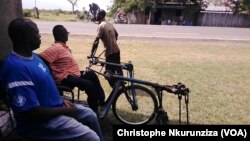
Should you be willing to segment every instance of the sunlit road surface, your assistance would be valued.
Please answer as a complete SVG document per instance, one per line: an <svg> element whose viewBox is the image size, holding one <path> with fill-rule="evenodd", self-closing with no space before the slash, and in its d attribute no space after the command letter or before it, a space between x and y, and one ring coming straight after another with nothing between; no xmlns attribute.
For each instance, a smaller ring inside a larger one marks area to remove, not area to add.
<svg viewBox="0 0 250 141"><path fill-rule="evenodd" d="M136 37L157 38L190 39L208 39L217 40L246 41L250 41L250 28L246 28L224 27L215 27L193 26L187 26L165 25L148 25L128 24L114 24L114 26L117 30L119 34L119 37ZM91 36L96 35L97 26L99 25L93 23L73 22L36 22L41 33L52 34L52 29L55 25L60 24L64 25L67 28L71 35L89 35Z"/></svg>

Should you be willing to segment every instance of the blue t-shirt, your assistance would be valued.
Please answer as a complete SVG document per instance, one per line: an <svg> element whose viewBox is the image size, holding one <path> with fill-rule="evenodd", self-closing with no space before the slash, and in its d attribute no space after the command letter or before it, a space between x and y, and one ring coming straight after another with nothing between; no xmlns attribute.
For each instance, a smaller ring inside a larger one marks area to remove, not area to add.
<svg viewBox="0 0 250 141"><path fill-rule="evenodd" d="M26 111L39 106L44 107L55 107L63 105L63 101L60 96L52 76L50 71L44 62L34 53L31 58L25 58L18 55L14 53L10 53L6 59L0 71L0 80L6 85L11 106L15 114L21 112Z"/></svg>

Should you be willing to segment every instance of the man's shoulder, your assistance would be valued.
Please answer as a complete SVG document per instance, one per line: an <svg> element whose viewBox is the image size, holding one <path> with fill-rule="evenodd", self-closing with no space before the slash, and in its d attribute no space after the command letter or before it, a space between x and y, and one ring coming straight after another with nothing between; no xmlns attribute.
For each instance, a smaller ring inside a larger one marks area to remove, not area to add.
<svg viewBox="0 0 250 141"><path fill-rule="evenodd" d="M107 22L109 21L104 20L98 25L101 26L110 25L112 23Z"/></svg>
<svg viewBox="0 0 250 141"><path fill-rule="evenodd" d="M13 54L9 54L5 59L1 61L1 73L10 73L12 71L17 71L25 69L25 66L23 64L22 59L20 59L14 55Z"/></svg>
<svg viewBox="0 0 250 141"><path fill-rule="evenodd" d="M54 43L50 45L45 51L54 51L54 52L58 51L62 49L64 49L64 45L60 43Z"/></svg>
<svg viewBox="0 0 250 141"><path fill-rule="evenodd" d="M64 46L64 45L58 42L51 44L51 46L49 47L55 48L59 48Z"/></svg>
<svg viewBox="0 0 250 141"><path fill-rule="evenodd" d="M19 60L16 56L11 53L9 55L4 58L4 60L2 60L2 64L7 65L15 64L15 62L17 66L18 66L19 63L16 63L16 62L20 61Z"/></svg>

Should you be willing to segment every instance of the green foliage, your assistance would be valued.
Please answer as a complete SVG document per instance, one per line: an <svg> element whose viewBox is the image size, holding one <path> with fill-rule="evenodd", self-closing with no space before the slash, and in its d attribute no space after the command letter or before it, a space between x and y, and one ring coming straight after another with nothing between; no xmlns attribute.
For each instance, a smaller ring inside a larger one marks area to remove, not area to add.
<svg viewBox="0 0 250 141"><path fill-rule="evenodd" d="M242 5L243 11L248 12L246 13L250 14L250 0L243 0Z"/></svg>
<svg viewBox="0 0 250 141"><path fill-rule="evenodd" d="M154 1L152 0L123 0L125 1L118 0L114 0L113 3L113 4L109 10L110 10L110 14L109 12L110 15L114 15L116 12L118 8L119 8L126 13L130 13L134 11L144 11L145 4L144 2L148 1L148 3L152 3Z"/></svg>
<svg viewBox="0 0 250 141"><path fill-rule="evenodd" d="M53 11L55 15L65 14L65 12L63 10L59 9L54 11Z"/></svg>
<svg viewBox="0 0 250 141"><path fill-rule="evenodd" d="M227 1L219 0L209 0L216 6L224 6L228 8L234 12L236 14L241 13L245 13L250 14L250 0L225 0Z"/></svg>
<svg viewBox="0 0 250 141"><path fill-rule="evenodd" d="M53 15L57 16L62 15L67 15L73 13L70 11L65 11L61 9L50 10L40 9L39 8L39 13L45 15L50 16L48 15ZM26 17L30 17L28 18L34 17L35 14L33 9L23 9L23 16Z"/></svg>
<svg viewBox="0 0 250 141"><path fill-rule="evenodd" d="M77 15L72 15L72 12L70 11L65 11L60 9L50 10L40 9L39 11L40 15L39 13L39 19L35 19L34 16L34 10L32 9L24 9L24 14L23 12L24 17L27 17L33 20L44 21L78 21L77 17L75 16ZM25 14L28 13L30 14Z"/></svg>
<svg viewBox="0 0 250 141"><path fill-rule="evenodd" d="M248 13L249 15L250 11L250 0L228 0L224 2L223 1L223 6L227 7L232 10L233 13L235 14L244 13Z"/></svg>
<svg viewBox="0 0 250 141"><path fill-rule="evenodd" d="M32 9L24 9L23 12L23 16L26 17L32 17L33 16L32 12L33 13Z"/></svg>
<svg viewBox="0 0 250 141"><path fill-rule="evenodd" d="M84 10L84 11L78 14L77 13L77 18L82 21L85 20L87 20L88 16L90 16L88 11Z"/></svg>
<svg viewBox="0 0 250 141"><path fill-rule="evenodd" d="M61 14L71 14L71 11L65 11L61 9L50 10L42 9L38 11L41 13L52 14L57 16Z"/></svg>
<svg viewBox="0 0 250 141"><path fill-rule="evenodd" d="M124 6L123 10L126 12L139 11L143 11L144 5L144 1L140 0L141 1L137 0L127 0L125 5Z"/></svg>
<svg viewBox="0 0 250 141"><path fill-rule="evenodd" d="M116 11L119 7L120 8L125 12L127 13L128 12L138 11L142 12L147 7L151 7L155 4L157 4L169 2L173 2L182 3L184 4L191 3L199 5L200 8L199 9L201 10L206 8L210 2L210 0L127 0L124 2L123 2L120 0L114 0L113 3L113 4L110 9L110 13L113 15Z"/></svg>

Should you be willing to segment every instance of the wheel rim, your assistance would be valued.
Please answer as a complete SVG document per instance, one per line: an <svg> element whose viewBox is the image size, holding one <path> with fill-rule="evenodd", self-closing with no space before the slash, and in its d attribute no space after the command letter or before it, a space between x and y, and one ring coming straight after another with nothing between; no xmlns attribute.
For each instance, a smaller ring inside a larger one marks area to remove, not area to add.
<svg viewBox="0 0 250 141"><path fill-rule="evenodd" d="M135 87L137 103L138 103L138 109L135 111L132 110L132 108L125 95L125 93L122 93L119 97L116 102L115 109L115 113L118 119L122 122L126 124L136 125L145 124L152 120L155 115L156 106L155 103L155 97L151 97L153 96L143 89L136 87Z"/></svg>

